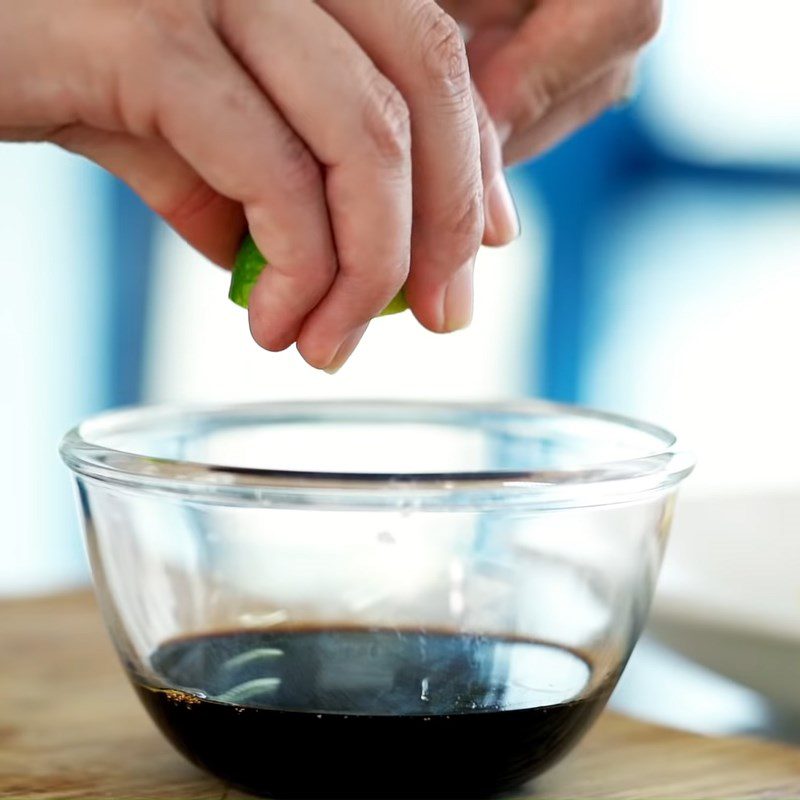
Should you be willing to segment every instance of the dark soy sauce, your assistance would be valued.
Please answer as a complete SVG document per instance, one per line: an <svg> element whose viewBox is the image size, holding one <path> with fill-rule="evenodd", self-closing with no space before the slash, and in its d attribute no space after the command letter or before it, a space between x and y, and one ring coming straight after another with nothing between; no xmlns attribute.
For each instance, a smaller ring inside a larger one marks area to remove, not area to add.
<svg viewBox="0 0 800 800"><path fill-rule="evenodd" d="M168 641L155 651L150 659L161 686L132 677L137 691L152 717L175 746L192 761L241 789L274 797L460 797L488 795L514 787L548 767L571 747L604 706L616 676L595 676L588 660L570 649L540 642L460 634L379 629L276 630L242 630Z"/></svg>

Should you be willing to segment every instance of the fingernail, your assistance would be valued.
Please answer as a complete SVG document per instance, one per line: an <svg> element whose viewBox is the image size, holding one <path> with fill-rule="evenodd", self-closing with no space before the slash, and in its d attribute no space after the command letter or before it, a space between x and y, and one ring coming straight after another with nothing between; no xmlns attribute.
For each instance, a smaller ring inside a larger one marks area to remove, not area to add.
<svg viewBox="0 0 800 800"><path fill-rule="evenodd" d="M459 269L449 283L445 292L444 305L444 332L451 332L462 329L468 326L472 320L473 302L473 262L470 261Z"/></svg>
<svg viewBox="0 0 800 800"><path fill-rule="evenodd" d="M507 244L517 238L520 233L520 223L515 204L505 177L501 171L494 179L486 191L485 204L485 232L488 243L495 245Z"/></svg>
<svg viewBox="0 0 800 800"><path fill-rule="evenodd" d="M356 329L343 340L329 364L323 371L329 374L335 374L346 362L352 354L366 331L367 324Z"/></svg>

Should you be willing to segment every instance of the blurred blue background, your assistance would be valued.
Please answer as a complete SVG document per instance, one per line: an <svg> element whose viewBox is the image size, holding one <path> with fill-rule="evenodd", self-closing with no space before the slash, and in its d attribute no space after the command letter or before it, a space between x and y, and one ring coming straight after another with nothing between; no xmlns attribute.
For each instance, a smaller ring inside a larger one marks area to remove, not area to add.
<svg viewBox="0 0 800 800"><path fill-rule="evenodd" d="M765 620L781 614L789 619L777 635L792 658L800 657L800 582L770 608L769 592L726 581L715 573L724 544L701 548L709 524L691 523L692 502L743 497L756 511L774 495L800 497L797 354L800 325L800 96L790 76L800 74L800 52L794 40L800 17L797 0L768 0L762 4L675 0L668 8L662 33L641 64L641 90L633 105L607 114L549 154L511 174L525 233L513 246L480 254L475 324L452 338L425 335L409 316L377 321L352 363L335 378L311 372L294 353L267 355L250 342L244 315L225 300L228 277L195 254L153 218L129 190L89 163L43 145L0 145L0 245L6 294L0 321L1 401L8 447L0 468L5 523L0 530L0 595L50 591L88 580L67 477L56 455L57 439L71 424L103 408L142 401L262 399L323 396L498 397L529 395L585 404L645 417L678 431L697 451L701 464L687 491L687 520L678 526L655 619L679 626L677 636L655 630L639 649L614 700L621 709L702 730L746 730L797 739L797 710L778 693L769 698L717 674L679 632L692 627L706 587L717 581L725 610L724 592L757 598ZM800 564L800 511L775 529L752 529L752 547ZM669 687L653 698L653 683Z"/></svg>

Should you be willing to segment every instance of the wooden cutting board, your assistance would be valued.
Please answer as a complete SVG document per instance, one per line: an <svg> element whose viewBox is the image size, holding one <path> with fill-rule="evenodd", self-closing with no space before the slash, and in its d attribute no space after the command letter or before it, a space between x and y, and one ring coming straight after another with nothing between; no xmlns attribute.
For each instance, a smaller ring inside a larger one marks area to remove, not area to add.
<svg viewBox="0 0 800 800"><path fill-rule="evenodd" d="M105 635L93 600L87 592L42 599L0 603L0 797L27 798L164 798L233 800L244 797L192 767L173 751L150 722L129 688ZM757 741L707 738L654 726L606 712L579 748L558 767L514 796L551 800L576 798L800 798L800 750Z"/></svg>

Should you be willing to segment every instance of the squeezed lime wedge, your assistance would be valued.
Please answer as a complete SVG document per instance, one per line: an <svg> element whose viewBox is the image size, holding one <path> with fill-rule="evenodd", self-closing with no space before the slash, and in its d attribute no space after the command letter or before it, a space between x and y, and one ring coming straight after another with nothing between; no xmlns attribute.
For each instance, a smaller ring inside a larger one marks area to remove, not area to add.
<svg viewBox="0 0 800 800"><path fill-rule="evenodd" d="M247 308L251 292L258 278L267 262L259 250L251 236L247 233L237 253L234 264L228 298L241 307Z"/></svg>
<svg viewBox="0 0 800 800"><path fill-rule="evenodd" d="M237 253L232 273L229 294L229 299L243 308L247 308L252 290L261 272L268 263L267 259L263 256L249 232L244 239ZM384 316L399 313L409 308L402 288L378 316Z"/></svg>

